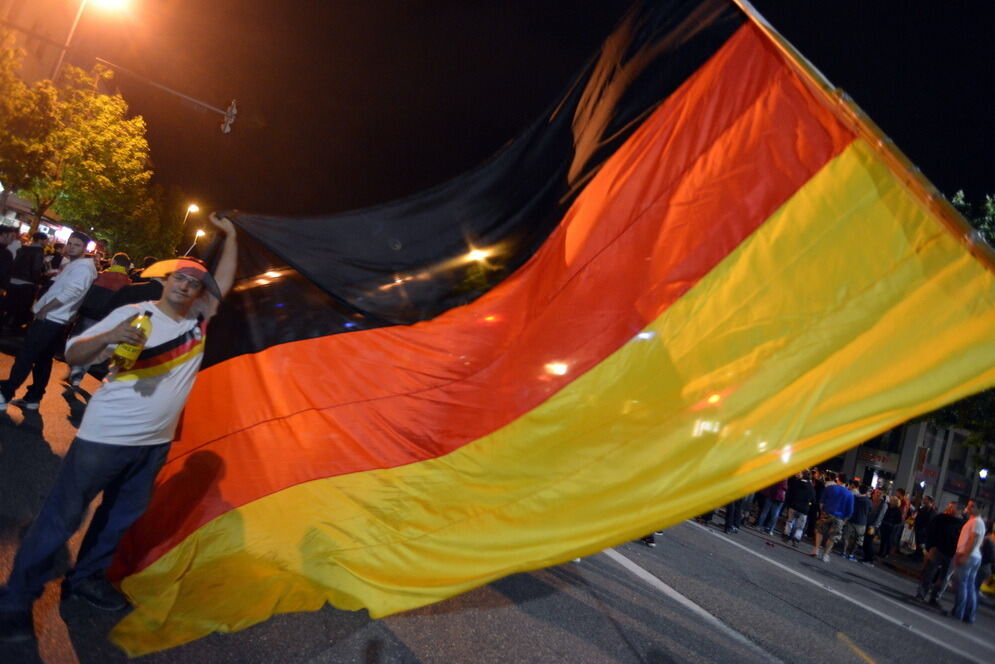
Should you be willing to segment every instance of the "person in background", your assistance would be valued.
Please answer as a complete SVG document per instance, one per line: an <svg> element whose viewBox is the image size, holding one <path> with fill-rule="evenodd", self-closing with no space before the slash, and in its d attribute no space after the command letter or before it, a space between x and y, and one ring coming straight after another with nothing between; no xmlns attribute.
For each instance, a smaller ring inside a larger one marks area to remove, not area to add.
<svg viewBox="0 0 995 664"><path fill-rule="evenodd" d="M36 232L31 237L31 242L19 248L13 262L5 308L6 324L12 331L18 332L31 320L31 308L37 294L37 290L44 273L44 247L49 236L42 232Z"/></svg>
<svg viewBox="0 0 995 664"><path fill-rule="evenodd" d="M857 561L856 551L863 547L863 543L866 533L867 523L872 507L868 486L860 484L859 480L853 479L851 483L851 491L855 494L853 512L844 524L842 556L851 561Z"/></svg>
<svg viewBox="0 0 995 664"><path fill-rule="evenodd" d="M979 513L978 507L974 500L969 500L964 510L964 516L968 518L961 530L952 564L954 569L953 582L956 592L954 607L948 614L968 624L975 623L978 598L978 590L976 576L982 560L981 548L986 532L985 524Z"/></svg>
<svg viewBox="0 0 995 664"><path fill-rule="evenodd" d="M147 256L142 260L141 264L133 268L129 273L130 276L133 282L143 281L141 274L144 270L150 267L159 260L151 256Z"/></svg>
<svg viewBox="0 0 995 664"><path fill-rule="evenodd" d="M887 499L888 506L880 526L880 543L878 552L878 556L883 558L888 556L893 552L897 540L896 533L900 534L903 522L902 515L902 504L899 496L893 495Z"/></svg>
<svg viewBox="0 0 995 664"><path fill-rule="evenodd" d="M820 544L825 547L820 560L828 563L830 559L830 552L842 536L843 522L852 515L854 502L852 493L844 487L836 483L836 474L830 471L826 473L826 486L822 496L821 517L817 525L812 556L820 558Z"/></svg>
<svg viewBox="0 0 995 664"><path fill-rule="evenodd" d="M131 264L130 257L122 251L112 256L111 267L99 273L87 292L79 308L79 314L73 329L72 337L78 335L103 318L115 308L110 306L114 294L123 287L132 284L128 271ZM85 366L72 366L66 381L73 387L79 386L89 367Z"/></svg>
<svg viewBox="0 0 995 664"><path fill-rule="evenodd" d="M764 489L765 501L762 509L756 523L757 527L768 534L772 534L785 501L788 485L787 479L784 479L779 482Z"/></svg>
<svg viewBox="0 0 995 664"><path fill-rule="evenodd" d="M815 492L811 482L811 471L805 470L789 479L785 502L788 509L783 538L785 542L790 540L793 547L797 546L804 533L809 512L815 499Z"/></svg>
<svg viewBox="0 0 995 664"><path fill-rule="evenodd" d="M924 602L929 595L928 604L939 607L939 601L946 589L952 573L951 562L955 553L960 532L964 522L957 514L957 504L951 501L942 513L934 516L928 527L925 539L928 545L926 556L926 564L920 578L916 598Z"/></svg>
<svg viewBox="0 0 995 664"><path fill-rule="evenodd" d="M742 508L745 498L739 498L726 505L725 510L724 532L728 534L733 534L738 533L742 523Z"/></svg>
<svg viewBox="0 0 995 664"><path fill-rule="evenodd" d="M915 560L923 560L926 548L926 535L930 521L936 516L936 508L930 495L924 495L920 503L919 508L916 512L914 520L915 546Z"/></svg>
<svg viewBox="0 0 995 664"><path fill-rule="evenodd" d="M6 247L12 259L16 256L17 251L21 248L22 244L20 240L17 225L13 226L2 226L2 228L11 228L13 234L7 242L0 247Z"/></svg>
<svg viewBox="0 0 995 664"><path fill-rule="evenodd" d="M979 594L981 591L981 586L991 577L993 570L993 562L995 562L995 523L988 525L988 534L984 539L981 546L981 563L976 578L976 583Z"/></svg>
<svg viewBox="0 0 995 664"><path fill-rule="evenodd" d="M75 316L83 297L96 277L96 271L90 258L83 257L84 251L89 239L85 234L74 232L66 242L66 257L69 262L56 278L48 292L34 304L35 317L16 356L7 379L0 383L0 408L5 408L8 402L28 410L37 410L48 385L54 356L61 350L68 326ZM10 402L14 394L31 373L33 382L28 388L24 398Z"/></svg>
<svg viewBox="0 0 995 664"><path fill-rule="evenodd" d="M14 256L11 252L5 250L7 246L16 236L16 229L10 226L6 226L0 225L0 315L3 311L3 303L9 284Z"/></svg>
<svg viewBox="0 0 995 664"><path fill-rule="evenodd" d="M816 526L820 515L820 507L822 500L822 495L826 485L822 472L817 468L813 468L811 475L815 496L807 521L806 532L809 538L815 539Z"/></svg>

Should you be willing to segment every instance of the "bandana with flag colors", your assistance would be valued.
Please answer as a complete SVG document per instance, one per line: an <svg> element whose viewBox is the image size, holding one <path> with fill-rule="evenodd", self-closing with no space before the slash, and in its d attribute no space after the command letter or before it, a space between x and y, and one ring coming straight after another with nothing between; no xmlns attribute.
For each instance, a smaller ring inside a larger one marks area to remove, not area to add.
<svg viewBox="0 0 995 664"><path fill-rule="evenodd" d="M212 325L204 363L149 510L124 540L112 572L137 607L112 634L132 654L155 651L217 631L239 630L276 614L335 606L381 616L435 602L513 573L560 563L676 523L826 459L917 415L995 384L995 279L991 251L846 97L834 89L744 2L668 0L636 6L550 111L481 168L413 198L331 217L298 220L239 214L239 279Z"/></svg>

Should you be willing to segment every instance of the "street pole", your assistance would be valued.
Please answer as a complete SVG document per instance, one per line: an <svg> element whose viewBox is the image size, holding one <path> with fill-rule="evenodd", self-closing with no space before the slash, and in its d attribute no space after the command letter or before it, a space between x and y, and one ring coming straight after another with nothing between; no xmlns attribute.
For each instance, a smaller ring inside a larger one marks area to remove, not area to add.
<svg viewBox="0 0 995 664"><path fill-rule="evenodd" d="M51 79L53 83L57 83L57 78L63 63L66 52L68 51L82 14L87 4L88 0L81 0L79 7L67 37L65 42L61 49L53 71Z"/></svg>
<svg viewBox="0 0 995 664"><path fill-rule="evenodd" d="M181 223L181 230L185 228L185 224L191 212L199 212L199 207L195 204L190 204L187 208L183 219Z"/></svg>
<svg viewBox="0 0 995 664"><path fill-rule="evenodd" d="M207 234L202 230L198 229L195 235L194 241L188 249L182 256L188 256L193 249L196 245L199 238Z"/></svg>

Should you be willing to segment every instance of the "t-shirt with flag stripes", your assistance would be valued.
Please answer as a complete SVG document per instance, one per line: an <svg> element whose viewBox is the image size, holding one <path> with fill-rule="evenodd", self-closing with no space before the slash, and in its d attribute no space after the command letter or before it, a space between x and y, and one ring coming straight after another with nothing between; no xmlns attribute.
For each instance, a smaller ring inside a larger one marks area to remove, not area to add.
<svg viewBox="0 0 995 664"><path fill-rule="evenodd" d="M87 337L106 332L133 315L145 312L151 315L151 332L142 352L132 368L108 377L90 399L77 435L81 438L92 442L121 445L152 445L170 442L174 436L177 423L201 363L206 326L203 317L191 311L190 317L177 321L164 313L151 301L117 308L81 335ZM76 341L77 337L69 341L67 349Z"/></svg>

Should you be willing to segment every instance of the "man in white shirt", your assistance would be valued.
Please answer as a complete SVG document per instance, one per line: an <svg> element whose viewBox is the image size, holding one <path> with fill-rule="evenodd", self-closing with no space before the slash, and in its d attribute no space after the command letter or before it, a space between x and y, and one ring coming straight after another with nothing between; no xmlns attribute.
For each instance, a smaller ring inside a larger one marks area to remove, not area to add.
<svg viewBox="0 0 995 664"><path fill-rule="evenodd" d="M5 408L8 402L29 410L38 410L50 377L53 359L60 350L67 326L71 323L84 297L97 275L92 259L83 256L89 239L85 234L74 231L67 240L65 250L68 263L54 280L51 287L33 306L35 316L27 331L22 347L17 354L7 380L0 382L0 409ZM23 399L11 401L16 390L24 383L30 372L33 380Z"/></svg>
<svg viewBox="0 0 995 664"><path fill-rule="evenodd" d="M0 641L11 642L33 639L32 606L47 582L56 576L55 558L82 522L89 503L99 494L104 495L83 538L73 569L66 574L62 597L78 597L101 609L115 611L128 607L127 599L104 577L122 535L147 508L156 476L164 463L182 411L200 365L208 323L234 281L237 248L235 230L230 220L211 215L211 220L225 235L224 246L213 277L203 264L187 258L159 262L144 272L142 276L167 278L160 300L121 306L67 344L66 357L71 364L95 363L108 358L120 343L143 347L133 366L112 373L90 399L81 426L62 463L54 485L41 510L21 542L5 587L0 585ZM130 324L140 314L148 315L152 324L148 337Z"/></svg>
<svg viewBox="0 0 995 664"><path fill-rule="evenodd" d="M18 249L20 249L22 245L18 237L16 234L4 245L10 253L12 258L16 256ZM15 232L17 227L18 226L14 226Z"/></svg>
<svg viewBox="0 0 995 664"><path fill-rule="evenodd" d="M962 527L953 561L955 570L953 583L956 590L955 603L950 615L972 625L975 621L978 597L976 575L981 564L981 547L985 534L985 524L979 513L976 503L972 500L967 503L964 513L968 520Z"/></svg>

